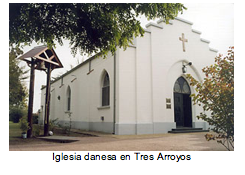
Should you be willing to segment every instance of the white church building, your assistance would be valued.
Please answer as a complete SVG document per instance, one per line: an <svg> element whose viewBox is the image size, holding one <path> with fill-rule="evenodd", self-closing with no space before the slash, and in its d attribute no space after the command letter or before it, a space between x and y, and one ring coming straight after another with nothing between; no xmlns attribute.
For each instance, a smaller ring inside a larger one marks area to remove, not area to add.
<svg viewBox="0 0 245 175"><path fill-rule="evenodd" d="M186 78L186 74L190 74L199 81L202 81L204 77L201 69L214 63L214 59L217 54L217 50L209 48L209 41L199 37L202 32L192 29L192 22L179 18L177 18L166 25L161 19L156 23L150 23L146 25L144 37L138 37L134 40L134 44L129 46L126 50L118 49L115 55L108 55L106 59L99 57L91 57L71 70L67 72L51 83L50 119L54 119L58 118L58 122L63 125L68 124L70 120L68 113L71 113L72 128L93 131L100 131L119 135L134 134L151 134L166 133L174 128L183 127L201 128L206 129L210 126L202 120L198 120L196 116L203 111L202 107L197 105L192 105L190 94L195 93L195 89L189 85L189 81ZM46 90L43 86L41 96L41 105L39 122L43 124L45 107L45 96Z"/></svg>

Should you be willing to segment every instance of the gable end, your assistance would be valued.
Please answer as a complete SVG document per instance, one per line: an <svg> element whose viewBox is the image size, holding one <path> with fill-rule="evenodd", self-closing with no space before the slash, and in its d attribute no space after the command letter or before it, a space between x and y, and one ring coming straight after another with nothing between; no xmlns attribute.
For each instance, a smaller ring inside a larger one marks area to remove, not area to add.
<svg viewBox="0 0 245 175"><path fill-rule="evenodd" d="M218 50L211 48L209 48L209 50L217 53L218 51Z"/></svg>
<svg viewBox="0 0 245 175"><path fill-rule="evenodd" d="M179 17L177 17L174 19L185 23L186 23L190 25L193 25L193 23L187 20L183 19Z"/></svg>
<svg viewBox="0 0 245 175"><path fill-rule="evenodd" d="M200 39L201 41L209 44L210 42L211 41L201 38Z"/></svg>
<svg viewBox="0 0 245 175"><path fill-rule="evenodd" d="M161 22L165 23L166 22L162 19L159 19L157 22L157 24L161 23ZM172 20L169 20L169 24L172 25L173 24Z"/></svg>
<svg viewBox="0 0 245 175"><path fill-rule="evenodd" d="M158 28L163 29L163 27L157 24L151 22L145 25L146 29L147 28L151 26L157 27Z"/></svg>
<svg viewBox="0 0 245 175"><path fill-rule="evenodd" d="M201 34L203 33L197 30L193 29L192 28L192 32L199 34Z"/></svg>

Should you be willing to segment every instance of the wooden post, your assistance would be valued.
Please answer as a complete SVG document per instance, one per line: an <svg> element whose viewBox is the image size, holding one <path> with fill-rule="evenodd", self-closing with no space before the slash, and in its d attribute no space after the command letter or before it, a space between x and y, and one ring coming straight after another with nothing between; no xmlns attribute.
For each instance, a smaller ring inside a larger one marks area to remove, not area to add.
<svg viewBox="0 0 245 175"><path fill-rule="evenodd" d="M28 118L29 128L27 132L27 138L31 138L32 136L32 121L33 107L33 103L34 91L34 87L35 71L35 63L33 58L31 58L31 64L30 79L29 92L29 96L28 111Z"/></svg>
<svg viewBox="0 0 245 175"><path fill-rule="evenodd" d="M49 126L49 114L50 98L50 81L51 69L51 65L52 64L48 63L47 73L47 77L46 92L45 107L45 114L44 129L44 135L47 136L48 136Z"/></svg>

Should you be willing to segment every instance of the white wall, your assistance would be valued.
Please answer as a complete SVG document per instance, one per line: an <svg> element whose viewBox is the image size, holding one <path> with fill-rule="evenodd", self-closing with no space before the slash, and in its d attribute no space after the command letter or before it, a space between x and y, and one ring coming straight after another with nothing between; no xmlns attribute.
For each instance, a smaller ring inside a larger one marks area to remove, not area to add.
<svg viewBox="0 0 245 175"><path fill-rule="evenodd" d="M153 122L152 103L152 69L151 48L151 34L147 32L146 32L143 38L137 38L136 59L136 65L135 67L136 71L136 75L135 79L136 83L136 96L137 106L136 110L137 118L138 123L151 123Z"/></svg>
<svg viewBox="0 0 245 175"><path fill-rule="evenodd" d="M96 129L95 125L102 125L97 127L99 131L104 123L113 123L113 78L113 56L109 55L106 59L100 58L91 58L91 69L94 69L90 74L86 74L89 72L89 60L78 67L80 68L74 69L63 76L63 85L61 85L62 77L58 80L51 84L51 100L50 119L59 118L59 121L64 124L64 122L69 122L67 111L67 101L66 97L68 85L71 89L71 107L73 127L88 130L92 128ZM101 108L101 86L102 76L105 72L107 71L109 75L110 81L110 105L106 108ZM42 100L41 105L45 106L45 99L46 87L42 91ZM104 117L104 121L100 120L102 115ZM60 96L60 100L58 100L58 96ZM89 123L89 122L94 123L94 125ZM43 112L45 109L43 107Z"/></svg>
<svg viewBox="0 0 245 175"><path fill-rule="evenodd" d="M144 37L135 38L133 46L128 47L126 51L119 49L116 53L116 128L118 134L123 133L131 134L144 133L155 133L154 123L166 123L166 129L162 130L158 128L157 132L165 132L175 126L174 121L174 106L173 89L175 81L181 76L186 77L182 72L182 65L191 61L193 65L187 67L189 73L200 81L203 79L201 69L205 66L213 64L216 53L208 48L208 41L200 39L200 32L192 30L192 23L178 19L167 25L159 21L159 24L148 24ZM53 83L51 89L51 104L50 119L58 118L62 121L69 121L68 116L66 113L66 95L68 84L71 88L71 104L72 120L75 127L90 130L100 130L108 132L112 132L113 128L114 118L113 110L114 94L114 56L109 55L107 59L99 58L90 58L93 71L89 75L89 61L84 62L80 66L67 73L63 78L64 85L61 87L61 78ZM110 78L110 106L105 108L101 108L101 79L106 70ZM193 122L199 122L196 117L203 109L198 106L192 106ZM182 43L179 39L182 35L183 32L188 40L186 44L186 52L183 52ZM166 109L166 98L171 98L171 109ZM44 98L45 88L42 91L42 104L44 107ZM195 89L190 87L193 94ZM101 115L105 120L101 122ZM59 101L57 96L61 96ZM77 79L72 82L75 77Z"/></svg>
<svg viewBox="0 0 245 175"><path fill-rule="evenodd" d="M143 38L137 38L134 46L129 47L126 51L120 50L119 55L119 120L116 122L123 124L127 123L142 124L147 124L163 122L169 123L174 122L174 106L173 89L175 81L181 76L186 77L182 72L182 65L192 61L193 64L187 68L187 72L200 81L202 81L203 77L201 69L206 66L213 64L216 54L217 53L209 49L208 41L200 39L200 33L192 30L192 24L180 19L172 21L172 24L165 24L161 23L148 25L145 34ZM202 122L197 120L196 115L202 112L202 108L198 106L192 106L193 122ZM182 36L182 32L189 41L185 44L186 52L183 52L182 42L178 39ZM171 109L166 109L166 98L171 98ZM195 93L194 88L192 86L191 89L192 93Z"/></svg>
<svg viewBox="0 0 245 175"><path fill-rule="evenodd" d="M118 101L118 118L117 123L124 124L128 124L135 123L136 121L136 93L135 95L136 90L136 86L135 78L136 74L135 67L135 56L136 52L134 47L127 47L129 48L125 51L124 52L121 48L119 51L118 58L118 73L119 71L118 78L118 94L119 92Z"/></svg>

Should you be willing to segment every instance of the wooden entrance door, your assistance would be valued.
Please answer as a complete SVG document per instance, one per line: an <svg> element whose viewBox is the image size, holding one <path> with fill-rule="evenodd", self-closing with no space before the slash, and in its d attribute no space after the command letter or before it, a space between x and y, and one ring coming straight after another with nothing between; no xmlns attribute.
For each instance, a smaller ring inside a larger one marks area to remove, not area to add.
<svg viewBox="0 0 245 175"><path fill-rule="evenodd" d="M177 128L178 127L192 127L192 114L191 101L190 92L190 88L186 80L182 77L181 77L175 82L174 89L174 115Z"/></svg>
<svg viewBox="0 0 245 175"><path fill-rule="evenodd" d="M183 95L179 93L174 93L174 110L175 118L176 126L179 127L184 126L184 119L183 104Z"/></svg>

